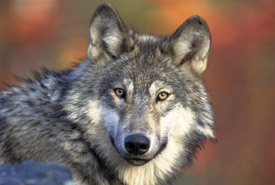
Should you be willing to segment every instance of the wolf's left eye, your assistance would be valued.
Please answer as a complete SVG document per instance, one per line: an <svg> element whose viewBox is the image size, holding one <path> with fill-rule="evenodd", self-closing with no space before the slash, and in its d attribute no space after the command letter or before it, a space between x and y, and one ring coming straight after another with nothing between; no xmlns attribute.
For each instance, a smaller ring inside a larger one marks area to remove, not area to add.
<svg viewBox="0 0 275 185"><path fill-rule="evenodd" d="M166 92L160 92L157 96L157 101L162 101L166 100L169 96L170 94Z"/></svg>
<svg viewBox="0 0 275 185"><path fill-rule="evenodd" d="M123 98L125 98L125 91L123 89L119 88L115 88L114 91L117 96Z"/></svg>

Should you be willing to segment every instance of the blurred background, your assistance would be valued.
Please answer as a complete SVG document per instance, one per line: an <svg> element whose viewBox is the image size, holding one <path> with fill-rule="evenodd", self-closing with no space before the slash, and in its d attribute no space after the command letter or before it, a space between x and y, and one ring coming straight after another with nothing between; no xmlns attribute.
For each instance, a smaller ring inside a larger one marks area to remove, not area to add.
<svg viewBox="0 0 275 185"><path fill-rule="evenodd" d="M193 166L183 171L185 175L177 181L177 185L185 184L196 185L275 185L275 68L275 0L269 0L159 0L114 0L110 2L116 7L126 24L131 27L135 27L137 31L161 35L170 34L190 16L197 14L205 18L210 28L212 36L212 48L208 69L204 76L206 85L216 112L216 121L219 127L215 131L219 142L215 144L209 142L205 144L205 149L199 152ZM23 75L28 74L32 70L44 66L53 70L59 70L71 67L73 62L78 62L80 58L85 58L88 41L88 30L91 17L95 8L103 1L89 0L0 0L0 81L7 83L16 84L12 74ZM0 88L7 89L1 82Z"/></svg>

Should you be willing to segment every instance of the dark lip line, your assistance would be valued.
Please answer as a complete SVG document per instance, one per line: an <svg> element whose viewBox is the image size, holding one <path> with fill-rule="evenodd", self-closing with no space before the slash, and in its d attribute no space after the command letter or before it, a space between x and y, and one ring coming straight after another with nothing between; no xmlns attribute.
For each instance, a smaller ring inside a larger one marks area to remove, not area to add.
<svg viewBox="0 0 275 185"><path fill-rule="evenodd" d="M148 159L134 158L125 158L123 159L130 160L139 161L143 161L147 162L151 160L152 159Z"/></svg>
<svg viewBox="0 0 275 185"><path fill-rule="evenodd" d="M166 147L168 143L168 139L166 138L164 142L161 146L159 150L157 151L153 157L149 159L135 158L129 158L131 157L127 158L125 158L121 157L124 159L128 162L127 160L131 160L142 161L146 162L146 163L152 160L162 152ZM110 135L110 138L112 145L118 153L119 153L119 152L115 145L114 140Z"/></svg>
<svg viewBox="0 0 275 185"><path fill-rule="evenodd" d="M150 160L152 160L162 152L166 147L168 143L167 138L164 143L163 143L158 151Z"/></svg>

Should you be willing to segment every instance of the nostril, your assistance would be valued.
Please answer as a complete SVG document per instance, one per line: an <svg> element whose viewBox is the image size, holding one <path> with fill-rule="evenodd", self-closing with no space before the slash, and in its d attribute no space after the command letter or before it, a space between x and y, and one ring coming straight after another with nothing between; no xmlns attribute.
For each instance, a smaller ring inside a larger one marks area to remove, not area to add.
<svg viewBox="0 0 275 185"><path fill-rule="evenodd" d="M132 143L128 143L130 142L126 143L126 148L134 148L134 144Z"/></svg>
<svg viewBox="0 0 275 185"><path fill-rule="evenodd" d="M139 134L135 134L133 135L127 136L125 140L125 149L126 149L128 153L135 155L142 155L146 153L149 149L150 145L150 141L149 140L146 136Z"/></svg>
<svg viewBox="0 0 275 185"><path fill-rule="evenodd" d="M143 149L148 149L148 145L144 144L140 144L140 148Z"/></svg>
<svg viewBox="0 0 275 185"><path fill-rule="evenodd" d="M128 142L124 144L126 145L125 146L128 152L129 149L130 150L135 150L135 146L134 143Z"/></svg>

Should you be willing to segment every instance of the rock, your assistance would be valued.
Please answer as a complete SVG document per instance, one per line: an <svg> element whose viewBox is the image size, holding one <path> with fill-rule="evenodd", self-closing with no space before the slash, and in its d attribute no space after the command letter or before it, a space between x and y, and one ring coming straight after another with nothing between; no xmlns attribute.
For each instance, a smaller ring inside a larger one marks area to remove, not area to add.
<svg viewBox="0 0 275 185"><path fill-rule="evenodd" d="M40 163L33 160L28 160L18 164L4 165L0 165L0 185L73 185L72 176L72 175L69 169L63 165L54 162Z"/></svg>

